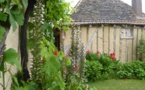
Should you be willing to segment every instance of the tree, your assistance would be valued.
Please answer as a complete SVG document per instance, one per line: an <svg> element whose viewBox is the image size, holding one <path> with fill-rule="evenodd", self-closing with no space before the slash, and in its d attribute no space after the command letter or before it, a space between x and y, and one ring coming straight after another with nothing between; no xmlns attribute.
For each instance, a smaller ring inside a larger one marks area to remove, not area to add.
<svg viewBox="0 0 145 90"><path fill-rule="evenodd" d="M52 29L48 31L50 31L53 29L52 25L55 27L60 29L60 27L68 22L70 22L69 14L68 14L70 10L69 4L64 2L64 0L13 0L0 0L0 5L3 7L0 7L2 9L2 13L1 11L0 16L2 16L2 18L0 18L1 23L0 28L1 33L0 34L0 52L1 56L4 50L5 44L5 39L7 36L8 31L9 33L10 25L14 26L13 27L13 31L14 30L19 27L20 27L20 34L19 32L20 40L20 48L21 58L21 62L23 69L23 74L22 76L23 80L27 80L29 77L28 71L27 68L28 56L27 49L27 32L28 22L30 17L33 12L34 6L35 4L41 2L45 2L43 3L45 6L45 21L43 22L47 22L47 28ZM64 26L63 28L65 28Z"/></svg>

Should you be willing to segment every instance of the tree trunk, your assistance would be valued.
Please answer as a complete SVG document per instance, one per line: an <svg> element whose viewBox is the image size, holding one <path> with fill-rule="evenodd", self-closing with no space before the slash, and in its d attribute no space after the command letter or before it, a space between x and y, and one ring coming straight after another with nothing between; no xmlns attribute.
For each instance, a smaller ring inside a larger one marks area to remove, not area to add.
<svg viewBox="0 0 145 90"><path fill-rule="evenodd" d="M23 74L22 75L22 79L25 81L30 77L29 74L27 66L28 59L27 44L27 30L28 22L30 15L30 14L32 11L36 2L36 0L28 0L28 6L26 10L24 18L25 18L24 21L24 23L20 30L19 36L20 38L20 46L21 60Z"/></svg>

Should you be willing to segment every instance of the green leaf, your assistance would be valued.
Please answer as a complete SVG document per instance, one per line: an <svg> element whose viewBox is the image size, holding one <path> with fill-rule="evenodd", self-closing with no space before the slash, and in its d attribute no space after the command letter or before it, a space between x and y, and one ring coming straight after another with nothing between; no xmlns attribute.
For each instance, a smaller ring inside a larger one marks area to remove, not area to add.
<svg viewBox="0 0 145 90"><path fill-rule="evenodd" d="M25 9L26 9L28 4L28 0L22 0L22 3Z"/></svg>
<svg viewBox="0 0 145 90"><path fill-rule="evenodd" d="M28 23L28 30L30 30L31 31L35 26L33 23L29 22Z"/></svg>
<svg viewBox="0 0 145 90"><path fill-rule="evenodd" d="M15 15L15 19L16 21L19 25L23 25L24 19L24 17L22 13L21 13L17 15Z"/></svg>
<svg viewBox="0 0 145 90"><path fill-rule="evenodd" d="M14 31L17 29L17 24L15 20L13 15L10 13L9 14L9 20L12 26Z"/></svg>
<svg viewBox="0 0 145 90"><path fill-rule="evenodd" d="M52 27L49 23L44 23L44 25L42 27L43 30L48 30L49 32L53 32Z"/></svg>
<svg viewBox="0 0 145 90"><path fill-rule="evenodd" d="M18 7L18 5L13 5L11 9L10 10L12 14L20 14L21 13Z"/></svg>
<svg viewBox="0 0 145 90"><path fill-rule="evenodd" d="M56 56L52 56L51 58L47 59L45 64L44 65L42 69L44 72L48 73L48 75L53 75L59 70L60 66L59 60L58 60Z"/></svg>
<svg viewBox="0 0 145 90"><path fill-rule="evenodd" d="M23 25L23 22L24 22L24 17L23 14L20 11L17 5L14 5L10 10L8 10L8 13L9 13L9 20L13 28L13 30L16 30L18 25ZM19 24L17 25L17 24Z"/></svg>
<svg viewBox="0 0 145 90"><path fill-rule="evenodd" d="M35 44L35 40L34 40L30 38L29 40L28 38L28 44L27 45L30 50L33 49L34 45L35 46L34 42Z"/></svg>
<svg viewBox="0 0 145 90"><path fill-rule="evenodd" d="M11 48L9 49L4 52L3 61L13 65L16 65L19 70L21 71L21 65L19 60L18 59L18 53L13 49Z"/></svg>
<svg viewBox="0 0 145 90"><path fill-rule="evenodd" d="M71 65L71 61L68 57L65 61L66 62L66 66L70 66Z"/></svg>
<svg viewBox="0 0 145 90"><path fill-rule="evenodd" d="M0 43L2 40L5 32L5 28L0 25Z"/></svg>
<svg viewBox="0 0 145 90"><path fill-rule="evenodd" d="M6 0L0 0L0 3L2 3Z"/></svg>
<svg viewBox="0 0 145 90"><path fill-rule="evenodd" d="M6 21L7 19L7 14L0 12L0 20L2 21Z"/></svg>

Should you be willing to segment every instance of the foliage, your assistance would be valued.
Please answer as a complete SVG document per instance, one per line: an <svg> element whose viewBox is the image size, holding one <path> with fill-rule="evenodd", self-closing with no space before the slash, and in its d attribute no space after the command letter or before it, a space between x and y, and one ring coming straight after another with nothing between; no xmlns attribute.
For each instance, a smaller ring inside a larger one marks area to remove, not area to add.
<svg viewBox="0 0 145 90"><path fill-rule="evenodd" d="M73 75L70 75L70 82L65 81L65 76L69 75L68 74L68 66L72 65L70 59L65 56L62 51L57 51L57 50L53 43L54 43L53 29L55 28L67 30L66 27L68 28L67 24L69 24L71 20L69 16L71 8L70 9L69 4L64 2L64 0L36 0L36 5L34 6L34 10L31 19L29 23L29 33L28 37L29 43L28 41L28 46L33 56L33 64L31 70L31 79L26 82L22 81L20 81L18 77L13 77L13 85L12 90L75 90L83 90L88 88L85 84L83 83L83 79L80 78L83 77L84 67L84 62L85 58L83 50L85 48L80 48L82 55L76 54L76 55L80 60L83 63L78 63L81 65L79 69L77 64L71 69L76 72ZM13 0L0 0L0 5L2 5L2 13L0 13L0 16L3 16L3 18L0 17L1 22L9 23L6 21L10 20L9 21L12 26L14 30L19 26L23 25L24 18L23 13L27 7L28 3L28 0L23 1ZM9 55L14 52L10 50L6 52L6 57L4 56L5 59L8 63L17 65L20 70L21 65L16 62L17 61L13 61L17 55L15 54L12 56ZM0 40L1 42L3 36L5 33L5 26L0 26L1 32L0 36ZM6 71L2 70L3 74L4 73ZM5 85L3 85L4 89L5 90ZM79 75L77 72L80 71ZM90 88L88 89L95 90ZM2 60L2 64L3 66L3 62ZM10 59L11 61L8 60Z"/></svg>
<svg viewBox="0 0 145 90"><path fill-rule="evenodd" d="M2 6L1 9L0 17L1 15L0 21L6 22L8 25L10 23L12 26L14 31L16 29L18 25L22 25L24 20L24 17L22 11L21 12L23 4L25 4L25 2L21 3L20 1L16 0L2 0L0 3L0 5ZM7 21L8 19L9 23Z"/></svg>
<svg viewBox="0 0 145 90"><path fill-rule="evenodd" d="M9 33L10 26L12 26L12 29L15 31L18 27L18 26L23 24L24 18L23 14L22 9L23 4L25 4L24 2L22 3L18 0L0 0L0 7L1 5L0 10L0 43L3 42L5 44L5 40L4 37L6 38L8 31ZM5 90L7 86L5 80L6 76L5 78L5 72L6 73L8 72L11 76L12 78L13 76L13 74L11 72L11 67L12 65L16 65L19 70L21 71L21 65L19 61L18 60L18 55L15 50L11 48L5 51L4 50L5 46L4 44L3 47L0 48L1 53L2 55L0 57L0 71L2 74L2 80L3 84L1 84L3 88L3 90ZM10 67L7 66L7 64L10 64Z"/></svg>
<svg viewBox="0 0 145 90"><path fill-rule="evenodd" d="M139 60L143 60L142 54L143 56L145 52L145 40L143 39L141 39L139 45L137 47L137 53L139 56Z"/></svg>
<svg viewBox="0 0 145 90"><path fill-rule="evenodd" d="M87 55L86 56L87 60L86 67L87 65L86 70L86 75L88 80L91 81L95 81L99 79L117 78L126 79L143 79L144 81L145 77L145 62L138 61L138 60L125 63L122 63L111 57L113 53L112 52L109 56L106 54L100 54L92 53L87 51Z"/></svg>
<svg viewBox="0 0 145 90"><path fill-rule="evenodd" d="M121 65L121 69L117 72L118 77L121 78L132 78L141 79L145 79L145 66L144 68L145 64L145 63L140 61L131 61L133 62L129 62Z"/></svg>
<svg viewBox="0 0 145 90"><path fill-rule="evenodd" d="M87 61L86 63L86 67L85 74L88 80L91 81L95 81L101 79L102 79L102 75L101 72L103 69L103 67L101 63L97 61Z"/></svg>
<svg viewBox="0 0 145 90"><path fill-rule="evenodd" d="M8 68L7 64L14 65L17 67L20 72L21 72L21 65L19 60L18 59L18 53L13 49L11 48L9 49L5 51L4 50L3 56L0 56L1 59L2 57L2 61L0 65L0 73L2 73L2 79L3 81L2 82L4 83L0 84L3 88L3 90L6 90L6 86L7 86L5 82L5 77L6 79L5 75L6 71L7 73L8 71L12 78L13 76L13 74L11 72L11 66L9 67Z"/></svg>
<svg viewBox="0 0 145 90"><path fill-rule="evenodd" d="M1 42L5 33L5 28L0 25L0 42Z"/></svg>
<svg viewBox="0 0 145 90"><path fill-rule="evenodd" d="M97 79L106 79L110 78L115 77L115 74L117 70L117 68L116 68L119 63L117 59L116 61L115 54L116 53L111 53L110 55L104 54L106 53L102 54L98 51L96 52L98 53L93 53L88 50L87 53L86 58L89 62L90 60L90 64L92 62L96 63L94 62L98 63L99 66L101 63L102 70L101 68L101 72L99 68L100 73L97 72L99 76L101 73L101 76ZM91 70L91 69L92 68L88 67L90 65L86 64L88 65L87 67ZM87 76L87 78L89 77L91 76ZM93 74L96 72L94 71L91 72L95 72ZM87 73L87 72L86 70L86 75ZM91 67L93 67L92 65ZM87 70L87 68L85 69ZM89 80L91 80L90 78Z"/></svg>
<svg viewBox="0 0 145 90"><path fill-rule="evenodd" d="M17 25L22 25L24 20L24 17L22 11L22 7L24 3L21 4L21 2L17 0L1 0L0 3L0 7L1 5L0 10L0 43L3 39L3 37L6 32L6 31L10 31L5 29L10 29L10 24L11 26L12 24L13 30L17 30L15 29L19 26Z"/></svg>
<svg viewBox="0 0 145 90"><path fill-rule="evenodd" d="M72 11L72 7L70 7L70 3L68 3L63 0L45 0L46 5L44 6L46 6L45 9L45 19L48 19L48 22L51 22L54 26L56 28L62 29L61 28L64 30L68 30L65 28L69 28L64 25L68 25L71 21L70 15Z"/></svg>

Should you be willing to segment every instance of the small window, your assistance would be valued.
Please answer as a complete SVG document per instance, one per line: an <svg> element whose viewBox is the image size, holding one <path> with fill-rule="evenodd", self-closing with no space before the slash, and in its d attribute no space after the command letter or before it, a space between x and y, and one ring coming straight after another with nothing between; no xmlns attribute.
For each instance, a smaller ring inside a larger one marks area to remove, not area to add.
<svg viewBox="0 0 145 90"><path fill-rule="evenodd" d="M133 35L133 30L129 29L122 29L121 32L121 38L132 38L130 39L134 38Z"/></svg>

